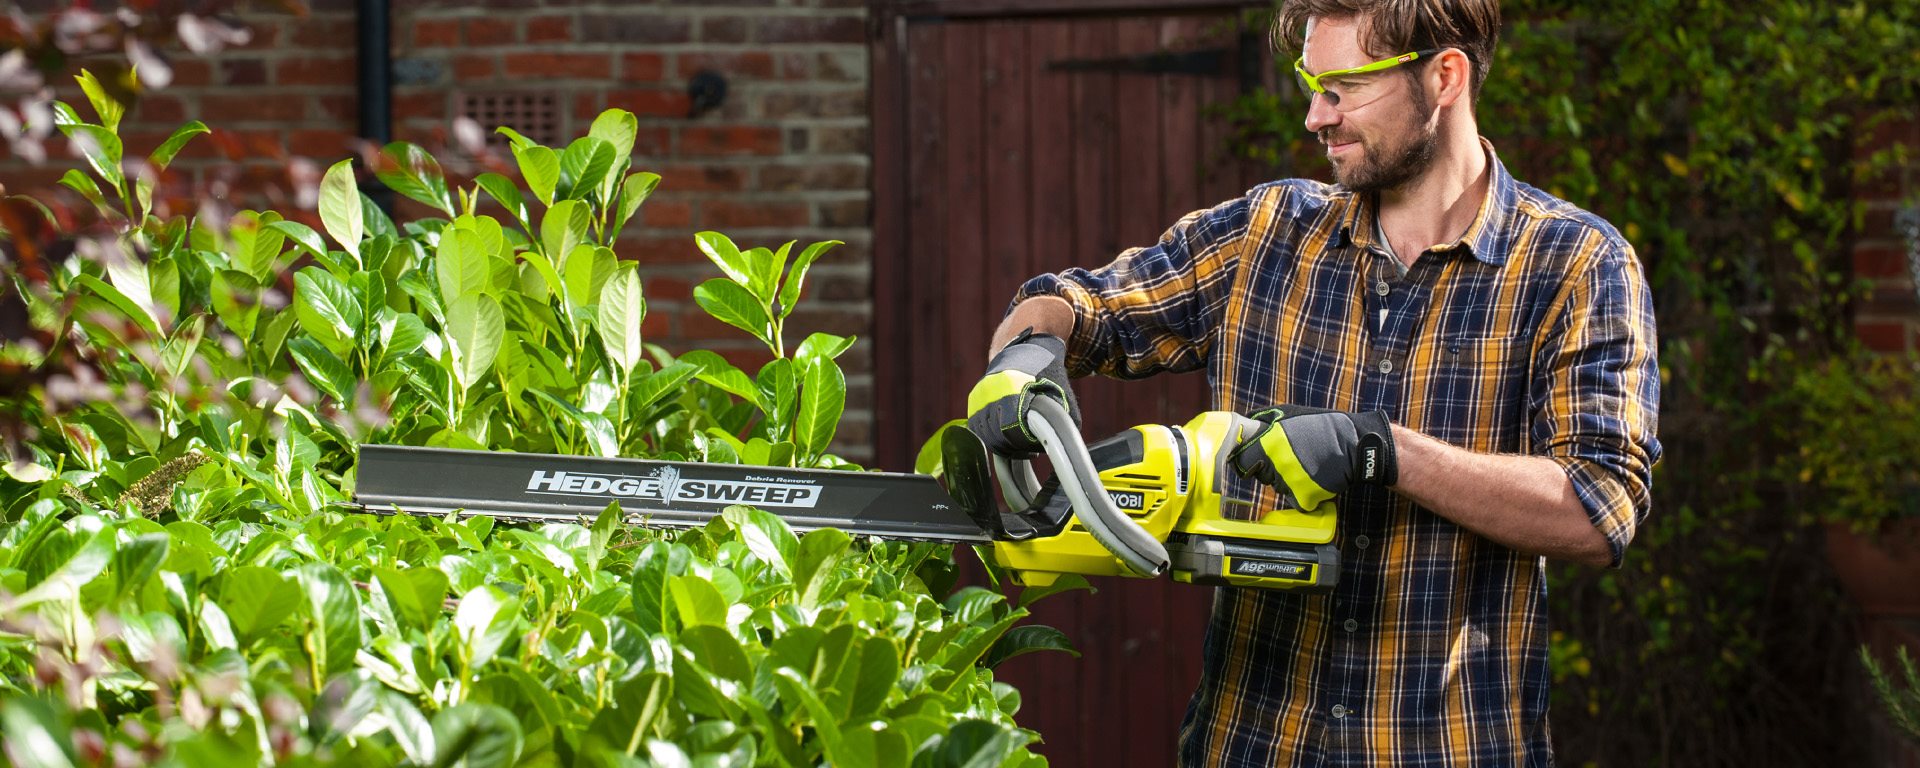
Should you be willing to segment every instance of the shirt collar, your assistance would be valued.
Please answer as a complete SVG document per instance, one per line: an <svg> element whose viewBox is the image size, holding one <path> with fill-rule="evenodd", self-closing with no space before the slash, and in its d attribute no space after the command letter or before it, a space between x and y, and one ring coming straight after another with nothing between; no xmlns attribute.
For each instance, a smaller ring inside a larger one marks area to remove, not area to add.
<svg viewBox="0 0 1920 768"><path fill-rule="evenodd" d="M1491 266L1503 266L1508 258L1504 241L1507 223L1518 198L1517 183L1500 161L1491 143L1482 137L1480 143L1488 159L1489 182L1486 194L1473 222L1458 240L1439 248L1444 251L1463 246L1479 260ZM1376 237L1378 208L1378 194L1354 194L1349 191L1347 205L1335 239L1343 245L1370 248L1378 245Z"/></svg>

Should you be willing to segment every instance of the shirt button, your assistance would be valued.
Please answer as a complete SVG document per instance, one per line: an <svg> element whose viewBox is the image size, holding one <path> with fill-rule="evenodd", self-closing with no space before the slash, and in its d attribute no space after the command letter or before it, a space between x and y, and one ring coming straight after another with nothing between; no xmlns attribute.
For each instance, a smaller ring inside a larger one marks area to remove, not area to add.
<svg viewBox="0 0 1920 768"><path fill-rule="evenodd" d="M1376 294L1383 297L1389 295L1390 291L1389 285L1384 281L1378 281L1375 287Z"/></svg>
<svg viewBox="0 0 1920 768"><path fill-rule="evenodd" d="M1370 538L1365 535L1360 535L1355 538L1354 543L1357 548L1362 550L1367 549L1370 545Z"/></svg>
<svg viewBox="0 0 1920 768"><path fill-rule="evenodd" d="M1359 622L1354 619L1348 619L1343 622L1343 629L1350 633L1356 632L1359 627Z"/></svg>
<svg viewBox="0 0 1920 768"><path fill-rule="evenodd" d="M1337 719L1342 719L1351 711L1343 705L1336 705L1332 707L1330 711L1333 717Z"/></svg>
<svg viewBox="0 0 1920 768"><path fill-rule="evenodd" d="M1378 368L1379 371L1384 374L1393 372L1393 364L1391 360L1383 358L1379 363Z"/></svg>

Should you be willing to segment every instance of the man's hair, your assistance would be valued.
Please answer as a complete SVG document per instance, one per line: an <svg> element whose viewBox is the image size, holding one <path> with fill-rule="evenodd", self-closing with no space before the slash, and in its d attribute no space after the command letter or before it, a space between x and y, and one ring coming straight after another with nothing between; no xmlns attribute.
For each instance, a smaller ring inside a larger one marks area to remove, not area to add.
<svg viewBox="0 0 1920 768"><path fill-rule="evenodd" d="M1360 36L1363 47L1369 55L1382 58L1418 50L1455 47L1464 52L1472 62L1471 95L1476 106L1491 65L1501 26L1499 0L1285 0L1269 33L1275 50L1297 56L1303 49L1308 21L1317 18L1352 18L1361 20Z"/></svg>

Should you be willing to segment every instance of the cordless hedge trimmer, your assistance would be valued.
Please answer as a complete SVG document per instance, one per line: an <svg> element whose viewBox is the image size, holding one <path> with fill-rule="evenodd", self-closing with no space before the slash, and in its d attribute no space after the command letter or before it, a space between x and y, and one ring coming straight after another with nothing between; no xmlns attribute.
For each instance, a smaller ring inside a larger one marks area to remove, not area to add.
<svg viewBox="0 0 1920 768"><path fill-rule="evenodd" d="M1277 509L1257 516L1226 514L1247 507L1223 494L1227 456L1260 423L1229 411L1205 412L1182 426L1141 425L1087 447L1064 407L1051 398L1035 398L1027 420L1053 466L1054 476L1041 483L1029 462L992 457L966 427L950 426L940 434L945 484L927 475L694 463L373 445L361 446L355 503L367 511L438 515L454 512L528 521L579 521L617 501L632 524L655 527L693 527L705 524L730 505L747 504L779 515L798 531L829 527L890 540L918 540L982 545L983 555L1025 584L1046 585L1067 574L1155 577L1167 572L1183 583L1328 590L1339 577L1333 502L1311 510ZM994 477L1010 510L1000 510L993 499Z"/></svg>

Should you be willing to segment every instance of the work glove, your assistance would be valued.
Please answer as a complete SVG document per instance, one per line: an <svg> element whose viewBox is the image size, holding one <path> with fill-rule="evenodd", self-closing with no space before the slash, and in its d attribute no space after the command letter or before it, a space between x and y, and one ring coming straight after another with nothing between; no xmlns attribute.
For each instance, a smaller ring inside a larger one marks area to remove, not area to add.
<svg viewBox="0 0 1920 768"><path fill-rule="evenodd" d="M1397 480L1397 467L1390 425L1384 412L1353 413L1293 406L1278 406L1242 418L1241 442L1230 452L1229 461L1242 478L1250 476L1282 492L1282 507L1309 510L1343 494L1355 484L1393 485Z"/></svg>
<svg viewBox="0 0 1920 768"><path fill-rule="evenodd" d="M1044 449L1027 427L1027 415L1034 397L1051 397L1063 403L1077 426L1080 422L1080 414L1065 371L1066 344L1061 338L1049 334L1035 333L1029 328L1011 341L992 358L985 374L968 395L968 427L979 437L990 452L1015 459L1032 458Z"/></svg>

